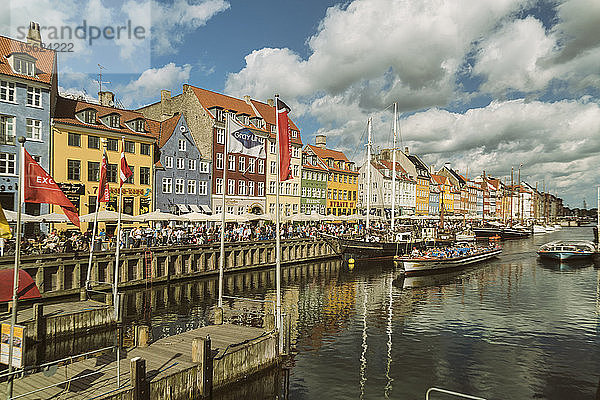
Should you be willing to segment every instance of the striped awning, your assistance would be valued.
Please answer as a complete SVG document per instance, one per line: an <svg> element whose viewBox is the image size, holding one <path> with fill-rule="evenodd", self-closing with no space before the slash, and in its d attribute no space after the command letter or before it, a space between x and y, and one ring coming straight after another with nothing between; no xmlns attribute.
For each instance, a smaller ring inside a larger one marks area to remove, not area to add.
<svg viewBox="0 0 600 400"><path fill-rule="evenodd" d="M177 206L181 213L188 213L190 212L186 205L184 204L177 204Z"/></svg>
<svg viewBox="0 0 600 400"><path fill-rule="evenodd" d="M212 213L211 208L207 205L200 205L200 208L201 206L203 212L208 213Z"/></svg>
<svg viewBox="0 0 600 400"><path fill-rule="evenodd" d="M190 203L189 208L190 208L192 212L196 212L200 213L201 211L199 207L197 206L199 205L191 204Z"/></svg>

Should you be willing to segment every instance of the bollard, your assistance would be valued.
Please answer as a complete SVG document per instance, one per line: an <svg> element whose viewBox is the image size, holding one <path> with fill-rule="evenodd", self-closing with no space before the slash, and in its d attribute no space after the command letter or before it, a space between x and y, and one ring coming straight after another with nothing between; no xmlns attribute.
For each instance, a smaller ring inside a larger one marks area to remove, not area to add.
<svg viewBox="0 0 600 400"><path fill-rule="evenodd" d="M271 313L266 313L264 317L263 326L266 331L271 331L275 329L275 315Z"/></svg>
<svg viewBox="0 0 600 400"><path fill-rule="evenodd" d="M204 398L211 398L212 394L213 378L213 360L210 335L205 338L194 338L192 342L192 362L202 364L202 385L200 389L201 395Z"/></svg>
<svg viewBox="0 0 600 400"><path fill-rule="evenodd" d="M137 339L136 343L137 347L148 347L149 341L149 327L145 325L141 325L137 327L136 337Z"/></svg>
<svg viewBox="0 0 600 400"><path fill-rule="evenodd" d="M34 340L38 342L45 340L45 321L43 307L43 303L36 303L33 307L34 320L35 326L34 336Z"/></svg>
<svg viewBox="0 0 600 400"><path fill-rule="evenodd" d="M215 325L222 325L223 323L223 308L221 307L216 307L215 310L214 321Z"/></svg>
<svg viewBox="0 0 600 400"><path fill-rule="evenodd" d="M79 298L81 302L87 300L87 291L85 287L81 287L83 288L80 288L80 293L79 291L80 296Z"/></svg>
<svg viewBox="0 0 600 400"><path fill-rule="evenodd" d="M350 271L354 270L355 262L354 258L350 258L348 261L348 266Z"/></svg>
<svg viewBox="0 0 600 400"><path fill-rule="evenodd" d="M133 392L132 400L148 400L150 396L149 395L149 383L146 378L146 365L145 360L140 357L135 357L130 360L130 374L131 384L133 387L132 394Z"/></svg>

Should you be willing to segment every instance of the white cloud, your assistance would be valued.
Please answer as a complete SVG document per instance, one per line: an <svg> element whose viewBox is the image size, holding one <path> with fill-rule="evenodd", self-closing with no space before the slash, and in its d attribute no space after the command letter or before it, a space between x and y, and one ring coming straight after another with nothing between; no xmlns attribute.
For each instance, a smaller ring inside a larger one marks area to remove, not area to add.
<svg viewBox="0 0 600 400"><path fill-rule="evenodd" d="M173 63L169 63L160 68L152 68L145 71L135 80L121 87L117 87L117 93L119 93L125 106L130 107L139 106L149 99L154 99L160 91L162 89L179 86L189 80L190 74L192 67L188 63L182 66L178 66Z"/></svg>

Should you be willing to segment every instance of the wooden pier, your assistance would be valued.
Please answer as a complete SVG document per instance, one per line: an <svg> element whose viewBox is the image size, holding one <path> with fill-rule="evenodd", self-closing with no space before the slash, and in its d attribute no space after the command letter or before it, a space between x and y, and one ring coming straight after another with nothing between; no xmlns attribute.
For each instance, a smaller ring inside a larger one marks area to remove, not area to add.
<svg viewBox="0 0 600 400"><path fill-rule="evenodd" d="M212 389L217 390L248 376L277 364L279 360L277 331L234 325L211 325L159 340L145 347L137 347L127 351L121 350L120 373L121 387L117 388L117 369L116 354L112 352L59 367L49 372L39 372L15 380L13 398L26 399L48 399L52 398L89 399L93 398L117 400L134 399L142 400L157 399L173 400L208 397Z"/></svg>

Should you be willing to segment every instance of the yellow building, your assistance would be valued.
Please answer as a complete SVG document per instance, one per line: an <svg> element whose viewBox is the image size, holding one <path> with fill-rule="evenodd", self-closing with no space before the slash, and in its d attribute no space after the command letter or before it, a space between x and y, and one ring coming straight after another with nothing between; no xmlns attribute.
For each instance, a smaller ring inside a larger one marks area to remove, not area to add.
<svg viewBox="0 0 600 400"><path fill-rule="evenodd" d="M309 154L315 154L327 167L329 171L327 185L327 202L326 204L327 214L340 215L350 215L356 213L358 185L358 177L359 173L356 168L354 163L348 160L344 153L326 148L326 137L319 134L316 138L316 146L308 145L305 150Z"/></svg>
<svg viewBox="0 0 600 400"><path fill-rule="evenodd" d="M123 214L138 215L152 210L152 193L154 148L155 138L152 134L160 125L155 121L146 119L138 112L113 108L114 98L111 92L100 92L100 104L58 97L52 128L51 147L51 174L79 211L80 215L95 212L96 202L103 148L106 143L108 161L107 178L110 190L110 201L105 205L108 210L117 210L119 183L119 168L123 139L127 161L134 174L123 186ZM58 207L54 207L54 212L60 212Z"/></svg>
<svg viewBox="0 0 600 400"><path fill-rule="evenodd" d="M416 194L416 215L428 215L429 211L430 182L429 176L417 175Z"/></svg>
<svg viewBox="0 0 600 400"><path fill-rule="evenodd" d="M448 178L444 176L432 174L431 176L435 183L438 184L442 192L440 196L440 211L441 213L442 202L443 204L443 209L445 214L454 214L454 188L449 182Z"/></svg>

